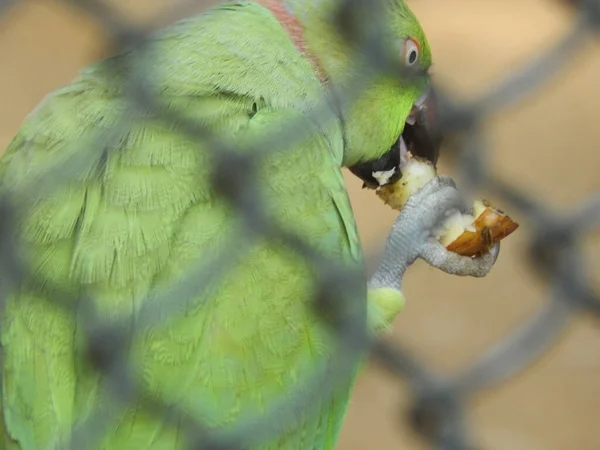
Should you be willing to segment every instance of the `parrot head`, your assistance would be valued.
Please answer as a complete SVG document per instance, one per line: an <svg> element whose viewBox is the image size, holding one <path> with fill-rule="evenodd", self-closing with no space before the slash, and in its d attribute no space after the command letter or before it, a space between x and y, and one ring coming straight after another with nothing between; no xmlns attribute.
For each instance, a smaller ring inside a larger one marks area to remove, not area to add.
<svg viewBox="0 0 600 450"><path fill-rule="evenodd" d="M343 165L363 181L365 187L374 188L393 183L401 178L400 163L409 151L412 155L428 159L435 165L438 159L442 136L435 131L435 97L430 84L431 50L425 34L417 18L403 0L382 0L381 14L376 21L371 2L350 2L363 9L350 20L361 20L360 28L368 32L375 31L392 61L400 68L406 68L412 76L400 77L394 72L382 72L371 78L356 99L340 111L344 127L345 144ZM335 86L343 86L344 82L370 68L371 63L351 42L351 33L344 35L344 22L335 18L343 15L344 2L337 0L283 0L286 6L302 25L304 43L307 51L318 63L328 82Z"/></svg>

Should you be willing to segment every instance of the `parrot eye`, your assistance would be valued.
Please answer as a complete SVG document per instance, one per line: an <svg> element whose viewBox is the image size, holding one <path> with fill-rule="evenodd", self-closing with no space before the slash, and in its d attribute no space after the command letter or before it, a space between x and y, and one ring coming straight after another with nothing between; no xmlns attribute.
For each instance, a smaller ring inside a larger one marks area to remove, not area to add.
<svg viewBox="0 0 600 450"><path fill-rule="evenodd" d="M407 38L405 41L404 50L404 58L406 66L412 66L418 61L420 52L420 48L419 44L415 40L411 38Z"/></svg>

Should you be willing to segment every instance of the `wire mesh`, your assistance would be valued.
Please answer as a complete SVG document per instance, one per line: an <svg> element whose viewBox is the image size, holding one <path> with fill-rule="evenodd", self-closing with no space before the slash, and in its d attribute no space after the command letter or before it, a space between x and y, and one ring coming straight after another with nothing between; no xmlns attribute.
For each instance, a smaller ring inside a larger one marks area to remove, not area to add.
<svg viewBox="0 0 600 450"><path fill-rule="evenodd" d="M590 281L579 238L597 227L600 221L600 192L564 214L491 173L481 125L483 118L522 99L542 85L573 56L575 46L594 35L600 25L600 0L565 1L579 12L568 34L557 39L555 44L472 102L459 102L436 87L443 131L458 137L446 151L452 156L466 185L498 197L509 210L519 211L533 231L529 249L531 267L549 286L548 300L531 318L453 376L441 376L405 348L369 337L359 314L342 314L345 306L352 312L358 295L357 274L326 258L299 236L277 226L259 198L256 183L255 160L270 152L281 151L304 138L303 128L291 123L273 131L242 156L205 127L168 107L152 87L149 30L124 18L114 7L97 0L71 0L69 4L86 12L111 34L115 50L129 49L126 57L115 60L114 80L124 84L130 107L108 137L104 132L87 144L76 143L81 150L60 161L13 196L0 199L0 298L2 307L11 290L32 275L21 259L15 236L21 211L49 192L67 182L94 158L99 147L106 147L126 130L131 111L151 111L161 122L178 124L179 129L208 147L216 159L217 172L226 175L212 180L215 191L239 213L244 239L232 239L225 251L212 260L198 260L181 279L164 289L149 294L137 316L137 328L159 327L166 316L179 314L190 301L217 284L232 262L261 238L277 240L319 268L320 278L314 305L339 337L339 348L326 371L315 373L303 386L269 407L263 417L252 417L216 432L173 406L150 399L130 375L124 349L133 332L128 318L108 323L92 309L93 302L66 292L56 292L52 302L74 312L89 341L88 356L95 369L104 375L104 388L112 400L73 429L71 446L77 449L92 448L117 412L132 400L143 402L148 412L184 425L193 449L243 449L268 437L280 424L292 421L297 410L310 410L314 399L328 394L335 388L336 382L367 350L392 373L406 380L412 390L411 426L437 449L473 449L467 430L464 405L471 395L518 373L548 349L573 315L584 311L600 316L600 301ZM382 70L396 70L399 77L407 75L387 60L373 22L364 20L365 6L372 20L379 20L377 1L341 0L338 19L345 38L351 40L373 71L353 77L344 88L342 101L352 103L368 81ZM310 112L316 121L326 120L332 98L325 98ZM186 2L167 14L180 15L195 2ZM1 1L0 11L4 12L15 1Z"/></svg>

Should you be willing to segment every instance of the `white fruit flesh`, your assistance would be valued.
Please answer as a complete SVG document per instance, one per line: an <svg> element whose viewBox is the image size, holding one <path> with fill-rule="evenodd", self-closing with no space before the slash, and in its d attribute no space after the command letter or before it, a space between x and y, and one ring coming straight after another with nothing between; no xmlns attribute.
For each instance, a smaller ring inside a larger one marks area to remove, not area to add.
<svg viewBox="0 0 600 450"><path fill-rule="evenodd" d="M417 191L436 176L436 172L433 166L429 161L413 157L409 154L408 158L405 159L401 165L402 177L399 181L400 185L400 189L396 189L394 193L394 202L401 206L405 204L410 196ZM475 232L476 230L473 224L478 216L483 213L486 207L480 200L474 201L474 215L467 214L463 214L458 211L451 211L448 217L440 227L433 232L434 236L444 245L447 246L463 234L465 230Z"/></svg>
<svg viewBox="0 0 600 450"><path fill-rule="evenodd" d="M515 231L519 225L503 212L493 207L483 200L476 200L473 204L472 214L463 214L457 210L447 211L445 219L440 227L433 231L433 235L449 250L465 256L474 256L486 250ZM402 174L401 178L394 183L381 186L376 190L376 194L388 205L397 211L401 211L411 195L420 189L437 175L436 170L430 161L412 156L401 139L400 146L400 167ZM379 175L383 174L373 173Z"/></svg>

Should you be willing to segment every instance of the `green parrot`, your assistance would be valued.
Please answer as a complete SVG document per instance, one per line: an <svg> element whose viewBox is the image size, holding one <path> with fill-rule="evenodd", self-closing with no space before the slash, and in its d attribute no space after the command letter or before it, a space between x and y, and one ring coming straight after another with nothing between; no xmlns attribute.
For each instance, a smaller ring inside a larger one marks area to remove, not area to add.
<svg viewBox="0 0 600 450"><path fill-rule="evenodd" d="M431 229L451 207L468 211L452 180L440 175L412 196L390 231L380 264L370 279L364 273L364 258L342 171L346 167L370 186L395 182L401 175L398 164L408 146L436 161L439 142L416 132L426 130L423 111L433 117L430 83L431 50L419 22L403 0L385 0L381 32L386 48L400 65L416 69L418 76L400 81L390 73L372 78L354 102L319 103L328 92L341 93L348 80L369 66L337 32L329 19L339 5L335 0L229 1L153 32L145 48L126 48L83 69L71 83L50 93L27 118L0 161L0 193L19 211L12 240L28 273L7 290L1 325L2 419L5 449L29 450L69 448L74 431L99 411L110 411L104 424L91 429L89 448L123 450L205 448L201 432L192 437L189 422L195 420L211 431L226 430L249 418L257 421L257 431L273 404L289 401L313 372L332 369L340 348L336 333L311 307L323 270L280 239L255 233L262 224L243 221L236 209L249 209L302 240L325 258L358 275L351 286L352 306L370 334L385 332L403 307L402 279L407 267L419 258L450 274L484 277L494 265L500 247L474 259L450 253L432 238ZM268 435L254 439L250 432L240 446L251 449L335 449L354 383L366 356L358 356L330 390L315 396L294 411L293 420L270 418ZM82 312L92 307L97 320L129 326L130 340L108 339L104 344L127 359L127 375L142 394L119 402L89 353L90 344ZM163 296L159 322L149 324L145 310L154 292L167 292L201 261L210 262L239 238L239 250L218 279L180 305L177 294ZM131 72L140 69L163 107L177 119L168 120L146 104L130 109ZM264 145L266 135L289 129L290 140ZM173 406L180 414L174 418L148 407L154 404ZM210 132L198 137L188 132L190 122ZM35 183L55 177L64 180L39 189ZM238 193L233 205L223 194ZM212 151L216 138L222 151Z"/></svg>

